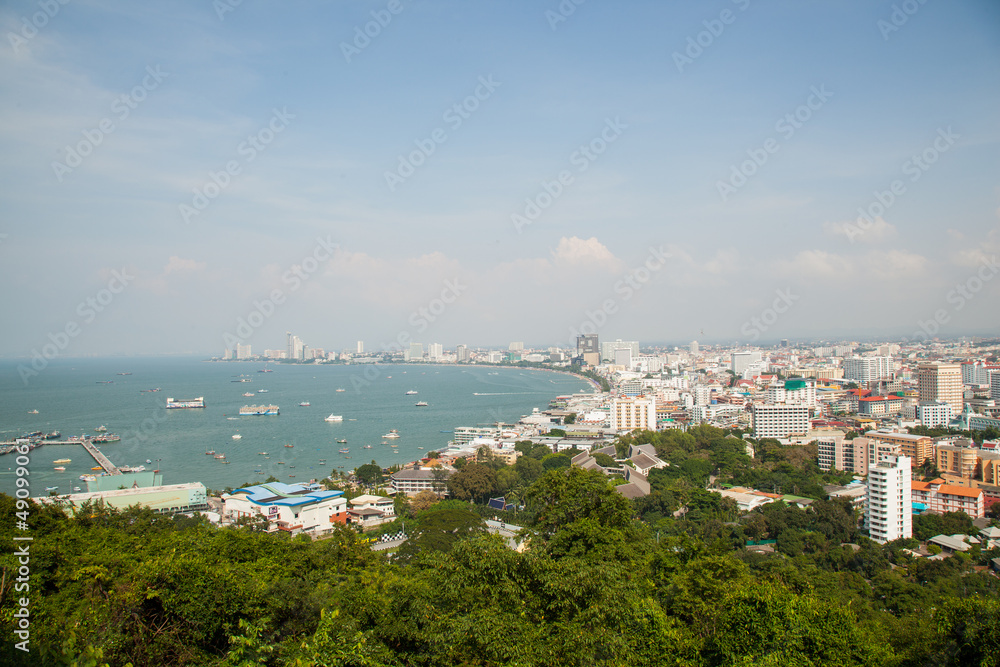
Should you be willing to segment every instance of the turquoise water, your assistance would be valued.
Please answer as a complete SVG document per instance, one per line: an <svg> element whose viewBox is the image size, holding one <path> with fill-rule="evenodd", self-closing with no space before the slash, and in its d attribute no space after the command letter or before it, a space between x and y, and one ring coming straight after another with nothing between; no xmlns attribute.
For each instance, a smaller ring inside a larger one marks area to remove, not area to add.
<svg viewBox="0 0 1000 667"><path fill-rule="evenodd" d="M382 467L412 461L447 445L453 427L515 421L535 408L544 409L555 395L592 390L589 382L569 374L511 368L403 364L366 367L337 365L270 365L274 373L258 373L261 363L152 358L54 360L25 386L11 361L0 366L0 439L7 440L31 431L60 431L63 437L93 433L100 424L123 440L98 446L116 465L141 465L162 470L164 484L200 481L212 490L265 480L269 474L289 483L322 477L338 470L347 471L374 460ZM45 487L57 486L60 494L86 485L77 478L97 465L81 445L46 445L31 452L31 495L45 495ZM14 456L0 456L0 492L14 492ZM241 405L274 403L281 408L278 416L237 416ZM164 410L166 398L185 399L205 396L205 409ZM71 458L65 472L54 471L53 459ZM210 449L226 455L229 465L204 454ZM386 441L381 436L396 428L401 438ZM343 415L343 423L324 422L329 414ZM248 383L231 382L241 375L253 380ZM139 390L160 387L160 392L144 393ZM418 400L428 402L428 407L414 407Z"/></svg>

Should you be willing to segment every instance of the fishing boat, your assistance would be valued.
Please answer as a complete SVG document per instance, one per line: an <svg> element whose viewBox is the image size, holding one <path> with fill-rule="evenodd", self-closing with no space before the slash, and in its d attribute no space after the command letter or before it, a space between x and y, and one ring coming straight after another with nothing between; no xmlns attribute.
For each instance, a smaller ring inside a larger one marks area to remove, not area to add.
<svg viewBox="0 0 1000 667"><path fill-rule="evenodd" d="M349 453L350 452L349 448L343 448L339 450L340 453L345 454Z"/></svg>
<svg viewBox="0 0 1000 667"><path fill-rule="evenodd" d="M107 431L106 425L102 425L94 429L96 433L97 432L102 433Z"/></svg>
<svg viewBox="0 0 1000 667"><path fill-rule="evenodd" d="M266 456L269 454L265 451L263 452L259 452L258 455L261 455Z"/></svg>
<svg viewBox="0 0 1000 667"><path fill-rule="evenodd" d="M370 445L366 445L362 448L366 449L370 449L374 447L373 446L369 444Z"/></svg>
<svg viewBox="0 0 1000 667"><path fill-rule="evenodd" d="M56 471L64 471L67 469L63 466L58 466L53 469Z"/></svg>
<svg viewBox="0 0 1000 667"><path fill-rule="evenodd" d="M289 448L293 448L294 446L294 444L285 444L284 447Z"/></svg>
<svg viewBox="0 0 1000 667"><path fill-rule="evenodd" d="M344 392L347 391L343 388L338 388L337 387L336 392Z"/></svg>
<svg viewBox="0 0 1000 667"><path fill-rule="evenodd" d="M305 402L301 402L300 401L299 406L304 407L308 407L311 405L310 402L306 401Z"/></svg>
<svg viewBox="0 0 1000 667"><path fill-rule="evenodd" d="M334 415L332 414L325 418L325 421L330 422L342 422L344 418L340 415Z"/></svg>
<svg viewBox="0 0 1000 667"><path fill-rule="evenodd" d="M340 444L343 444L347 442L347 440L345 439L339 439L336 441Z"/></svg>
<svg viewBox="0 0 1000 667"><path fill-rule="evenodd" d="M219 460L223 460L225 459L225 455L223 454L218 454L214 456L214 458Z"/></svg>
<svg viewBox="0 0 1000 667"><path fill-rule="evenodd" d="M206 455L213 455L215 454L215 450L210 450L205 452Z"/></svg>

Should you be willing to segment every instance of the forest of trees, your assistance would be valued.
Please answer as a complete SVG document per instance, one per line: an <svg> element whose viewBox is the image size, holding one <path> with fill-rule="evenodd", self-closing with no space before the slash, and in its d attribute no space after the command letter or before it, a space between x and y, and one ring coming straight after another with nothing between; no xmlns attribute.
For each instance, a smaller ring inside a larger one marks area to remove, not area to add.
<svg viewBox="0 0 1000 667"><path fill-rule="evenodd" d="M525 508L499 518L523 526L524 552L516 552L485 531L484 520L498 513L467 500L412 499L399 505L411 539L392 555L375 554L350 527L321 540L262 532L257 527L217 528L200 518L170 517L139 509L112 511L94 506L70 519L54 508L30 505L30 592L14 592L14 499L0 494L3 529L0 623L5 642L0 665L273 666L606 665L1000 665L1000 580L978 567L997 555L978 551L935 561L909 556L914 540L878 546L859 531L856 511L848 502L816 500L807 511L777 502L748 514L703 487L711 477L808 494L843 475L820 472L799 450L760 442L752 460L739 441L716 429L685 433L642 433L621 442L650 441L672 465L651 475L652 494L635 502L623 498L603 474L533 461L528 470L469 462L481 468L469 482L511 470ZM30 653L13 650L16 599L30 596ZM951 516L918 523L921 532L966 525ZM747 540L776 540L773 555L747 551Z"/></svg>

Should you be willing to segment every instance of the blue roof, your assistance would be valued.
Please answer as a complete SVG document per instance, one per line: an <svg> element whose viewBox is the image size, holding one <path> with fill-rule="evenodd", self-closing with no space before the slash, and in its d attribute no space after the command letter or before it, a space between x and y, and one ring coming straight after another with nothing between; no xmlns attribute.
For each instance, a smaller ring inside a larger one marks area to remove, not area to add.
<svg viewBox="0 0 1000 667"><path fill-rule="evenodd" d="M246 493L248 500L257 504L266 505L298 506L321 502L333 498L342 496L344 492L337 490L333 491L325 490L318 484L287 484L279 482L274 482L237 489L233 493Z"/></svg>

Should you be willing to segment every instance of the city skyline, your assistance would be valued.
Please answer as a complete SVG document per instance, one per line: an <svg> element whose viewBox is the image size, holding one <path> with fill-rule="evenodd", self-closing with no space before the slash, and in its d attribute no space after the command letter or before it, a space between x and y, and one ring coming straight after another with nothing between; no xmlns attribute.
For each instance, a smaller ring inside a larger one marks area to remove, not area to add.
<svg viewBox="0 0 1000 667"><path fill-rule="evenodd" d="M386 1L359 5L327 2L301 10L256 3L175 3L170 10L122 3L10 3L0 11L6 42L0 50L0 81L7 121L0 129L4 219L0 226L0 257L11 326L0 333L0 358L25 358L51 343L62 357L159 354L219 355L229 336L256 349L281 349L285 330L326 349L350 349L360 338L371 352L400 339L498 347L510 341L571 347L575 333L593 328L603 340L762 344L772 340L996 336L1000 263L1000 123L1000 6L983 0L938 4L756 2L736 0L683 8L653 2L460 4L455 1Z"/></svg>

